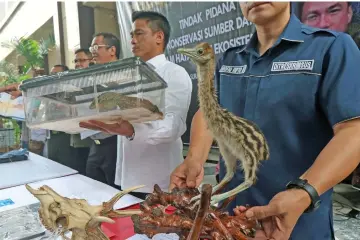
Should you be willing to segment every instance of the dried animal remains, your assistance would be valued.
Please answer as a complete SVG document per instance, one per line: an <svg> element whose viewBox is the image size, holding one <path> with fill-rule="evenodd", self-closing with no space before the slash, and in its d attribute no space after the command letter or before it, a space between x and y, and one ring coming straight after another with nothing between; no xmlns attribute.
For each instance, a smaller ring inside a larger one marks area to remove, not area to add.
<svg viewBox="0 0 360 240"><path fill-rule="evenodd" d="M144 234L151 238L156 234L161 233L176 233L181 239L198 240L199 238L204 239L228 240L232 239L239 240L245 240L255 235L257 223L246 219L245 215L235 216L231 216L223 210L232 198L227 199L220 208L214 209L210 207L210 202L212 191L212 186L206 183L202 188L201 195L198 189L180 189L176 188L170 193L163 192L158 185L155 185L153 193L147 196L146 200L141 205L142 214L136 214L131 217L134 224L134 232L140 234ZM200 194L200 205L191 204L191 199ZM169 205L175 207L176 211L169 215L165 210Z"/></svg>
<svg viewBox="0 0 360 240"><path fill-rule="evenodd" d="M110 240L103 232L101 228L101 222L115 223L111 218L131 216L140 212L139 210L113 210L113 207L118 200L123 196L128 193L143 186L134 187L120 192L107 202L105 202L101 205L93 206L88 204L88 202L84 199L71 199L60 195L48 186L44 185L37 190L32 188L28 185L25 185L28 191L31 193L40 201L39 216L44 227L51 232L57 233L65 239L69 239L65 235L68 231L72 231L71 240Z"/></svg>

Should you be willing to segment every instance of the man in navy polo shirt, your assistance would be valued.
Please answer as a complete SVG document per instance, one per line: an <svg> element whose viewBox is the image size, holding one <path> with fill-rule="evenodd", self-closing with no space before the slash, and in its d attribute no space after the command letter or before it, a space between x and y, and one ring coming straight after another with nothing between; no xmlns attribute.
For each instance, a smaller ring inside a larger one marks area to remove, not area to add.
<svg viewBox="0 0 360 240"><path fill-rule="evenodd" d="M352 172L359 163L360 155L360 70L360 52L349 35L310 27L303 24L290 12L290 2L241 2L241 8L244 16L256 25L256 32L246 47L232 48L227 50L217 64L215 85L218 91L220 105L237 115L255 122L263 131L270 147L270 159L264 162L257 173L258 181L249 189L238 194L230 209L247 204L255 206L246 211L247 217L261 220L264 231L258 231L258 235L266 235L260 239L327 240L334 239L332 203L331 196L333 187ZM198 111L193 118L189 153L183 163L172 173L170 187L194 187L199 185L204 177L203 165L206 160L213 140L207 129L202 113ZM232 189L243 182L243 173L239 169L226 190ZM230 67L242 67L243 71L234 73ZM222 161L220 176L223 177L225 168ZM233 210L236 214L245 208L240 207ZM320 206L317 198L320 194Z"/></svg>

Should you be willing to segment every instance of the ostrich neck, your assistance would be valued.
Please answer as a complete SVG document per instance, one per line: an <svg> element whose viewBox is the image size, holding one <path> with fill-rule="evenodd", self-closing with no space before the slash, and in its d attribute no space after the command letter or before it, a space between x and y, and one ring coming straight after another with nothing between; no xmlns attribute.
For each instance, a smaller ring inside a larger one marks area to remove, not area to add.
<svg viewBox="0 0 360 240"><path fill-rule="evenodd" d="M204 117L209 120L215 117L221 112L221 108L218 101L214 86L214 79L215 61L210 61L205 65L197 65L198 79L198 96L199 100L200 108L203 113Z"/></svg>

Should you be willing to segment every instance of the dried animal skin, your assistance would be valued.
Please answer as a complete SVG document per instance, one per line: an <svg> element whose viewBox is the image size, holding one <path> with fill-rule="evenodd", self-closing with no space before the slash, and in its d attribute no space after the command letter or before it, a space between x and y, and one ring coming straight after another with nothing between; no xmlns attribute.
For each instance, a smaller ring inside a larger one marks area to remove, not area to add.
<svg viewBox="0 0 360 240"><path fill-rule="evenodd" d="M112 223L115 222L111 218L132 216L131 215L141 212L138 210L113 210L113 207L120 198L130 192L143 186L134 187L120 192L107 202L105 202L101 205L92 206L84 199L71 199L60 195L48 186L44 185L37 190L32 188L28 185L25 185L28 191L31 193L40 201L39 216L44 227L51 232L57 233L65 239L69 239L64 236L68 231L72 232L71 240L110 240L101 230L101 223L105 222Z"/></svg>
<svg viewBox="0 0 360 240"><path fill-rule="evenodd" d="M147 235L150 238L159 233L175 233L179 235L180 239L187 239L191 240L200 238L226 240L232 239L239 240L245 240L255 235L257 222L248 220L244 215L236 216L231 216L223 210L225 203L220 208L214 209L210 207L210 201L212 189L211 185L205 184L201 193L200 206L190 202L192 198L200 194L197 188L190 189L188 188L182 189L174 188L171 193L162 192L159 186L155 185L153 193L147 196L146 200L140 204L142 213L136 214L131 217L134 224L134 229L135 233ZM175 206L177 210L172 214L168 214L164 211L168 205Z"/></svg>

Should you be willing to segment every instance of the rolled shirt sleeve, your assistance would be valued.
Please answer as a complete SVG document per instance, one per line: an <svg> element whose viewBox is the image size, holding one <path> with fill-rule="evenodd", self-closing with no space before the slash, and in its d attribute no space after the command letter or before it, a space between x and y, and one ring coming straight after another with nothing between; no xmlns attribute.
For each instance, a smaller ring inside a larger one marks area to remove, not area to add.
<svg viewBox="0 0 360 240"><path fill-rule="evenodd" d="M329 122L332 126L345 121L360 117L360 51L349 35L342 33L340 33L329 48L328 52L325 56L323 68L324 70L324 74L323 81L320 87L319 102Z"/></svg>

